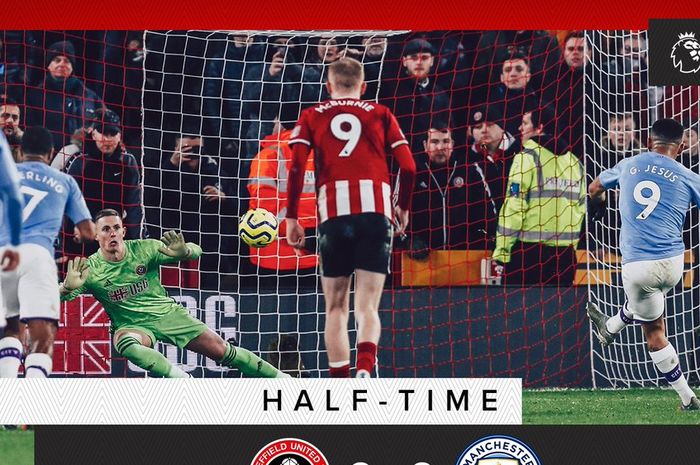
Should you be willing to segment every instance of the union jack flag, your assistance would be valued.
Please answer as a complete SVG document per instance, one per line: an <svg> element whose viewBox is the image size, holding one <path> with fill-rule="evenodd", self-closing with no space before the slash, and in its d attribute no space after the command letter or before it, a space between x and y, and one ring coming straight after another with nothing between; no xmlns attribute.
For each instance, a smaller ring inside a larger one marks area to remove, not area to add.
<svg viewBox="0 0 700 465"><path fill-rule="evenodd" d="M93 296L80 296L72 301L62 303L60 325L54 346L53 367L53 373L60 374L107 375L111 374L111 343L109 331L109 319L101 304Z"/></svg>

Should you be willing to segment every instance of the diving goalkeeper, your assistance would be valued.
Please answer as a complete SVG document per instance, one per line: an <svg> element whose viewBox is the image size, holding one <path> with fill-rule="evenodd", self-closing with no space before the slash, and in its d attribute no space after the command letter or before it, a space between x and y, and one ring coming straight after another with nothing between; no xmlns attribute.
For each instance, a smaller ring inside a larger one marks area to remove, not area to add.
<svg viewBox="0 0 700 465"><path fill-rule="evenodd" d="M165 233L163 239L124 240L125 231L120 214L111 208L99 211L95 218L99 250L88 258L79 258L69 261L65 280L60 286L61 300L70 300L84 293L90 293L102 304L110 318L114 345L117 351L133 363L154 375L172 378L187 378L188 374L172 364L159 352L152 348L156 341L161 341L205 355L223 366L238 369L246 375L271 378L288 376L246 349L234 346L225 341L202 322L191 316L186 309L168 296L159 279L160 265L198 258L203 251L197 244L185 242L182 235L171 231Z"/></svg>

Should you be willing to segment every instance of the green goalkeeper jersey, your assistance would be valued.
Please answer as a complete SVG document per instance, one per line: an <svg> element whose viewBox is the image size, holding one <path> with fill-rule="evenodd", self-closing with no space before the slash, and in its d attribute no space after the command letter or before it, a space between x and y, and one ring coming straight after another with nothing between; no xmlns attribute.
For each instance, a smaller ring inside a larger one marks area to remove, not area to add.
<svg viewBox="0 0 700 465"><path fill-rule="evenodd" d="M166 314L181 306L167 294L159 279L160 265L181 261L159 252L159 248L165 246L161 241L154 239L124 241L126 251L124 258L118 262L111 262L105 259L99 250L88 258L89 274L84 285L68 294L62 296L62 300L71 300L81 294L90 293L101 303L112 320L120 320L120 312L127 313L132 312L157 316ZM187 243L192 252L188 259L195 259L201 256L202 250L197 244Z"/></svg>

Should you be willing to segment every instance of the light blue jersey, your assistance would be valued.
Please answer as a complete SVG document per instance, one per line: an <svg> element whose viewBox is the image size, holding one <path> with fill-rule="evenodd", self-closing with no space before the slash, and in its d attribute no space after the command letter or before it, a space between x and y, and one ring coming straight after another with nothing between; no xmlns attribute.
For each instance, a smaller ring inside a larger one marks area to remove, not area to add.
<svg viewBox="0 0 700 465"><path fill-rule="evenodd" d="M22 225L21 218L21 213L23 205L22 198L20 191L18 172L9 146L3 133L0 130L0 213L2 217L0 219L0 234L5 237L4 241L0 242L0 246L10 244L15 246L19 244Z"/></svg>
<svg viewBox="0 0 700 465"><path fill-rule="evenodd" d="M21 163L17 165L20 177L21 191L24 196L25 203L23 215L22 242L36 244L46 248L53 257L54 251L53 243L62 226L64 212L76 224L91 218L87 205L75 180L69 175L52 168L44 163L32 161ZM0 233L0 244L6 243L9 239L4 228Z"/></svg>
<svg viewBox="0 0 700 465"><path fill-rule="evenodd" d="M691 204L700 205L700 176L669 157L653 152L646 152L624 159L612 168L604 171L598 176L604 188L609 189L620 186L619 205L622 222L620 237L620 246L624 263L648 260L659 260L683 254L685 249L682 230L687 211Z"/></svg>

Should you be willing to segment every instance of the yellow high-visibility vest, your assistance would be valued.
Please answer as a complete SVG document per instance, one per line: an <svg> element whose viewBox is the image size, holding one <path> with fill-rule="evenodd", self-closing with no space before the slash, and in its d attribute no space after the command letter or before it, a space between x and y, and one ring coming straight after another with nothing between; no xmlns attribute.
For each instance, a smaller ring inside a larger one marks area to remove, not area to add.
<svg viewBox="0 0 700 465"><path fill-rule="evenodd" d="M579 158L571 152L559 155L553 153L533 140L528 140L523 145L522 151L515 155L509 174L506 199L500 210L496 243L493 258L503 263L510 263L512 246L518 241L536 243L559 247L578 244L586 209L586 194L585 171Z"/></svg>

